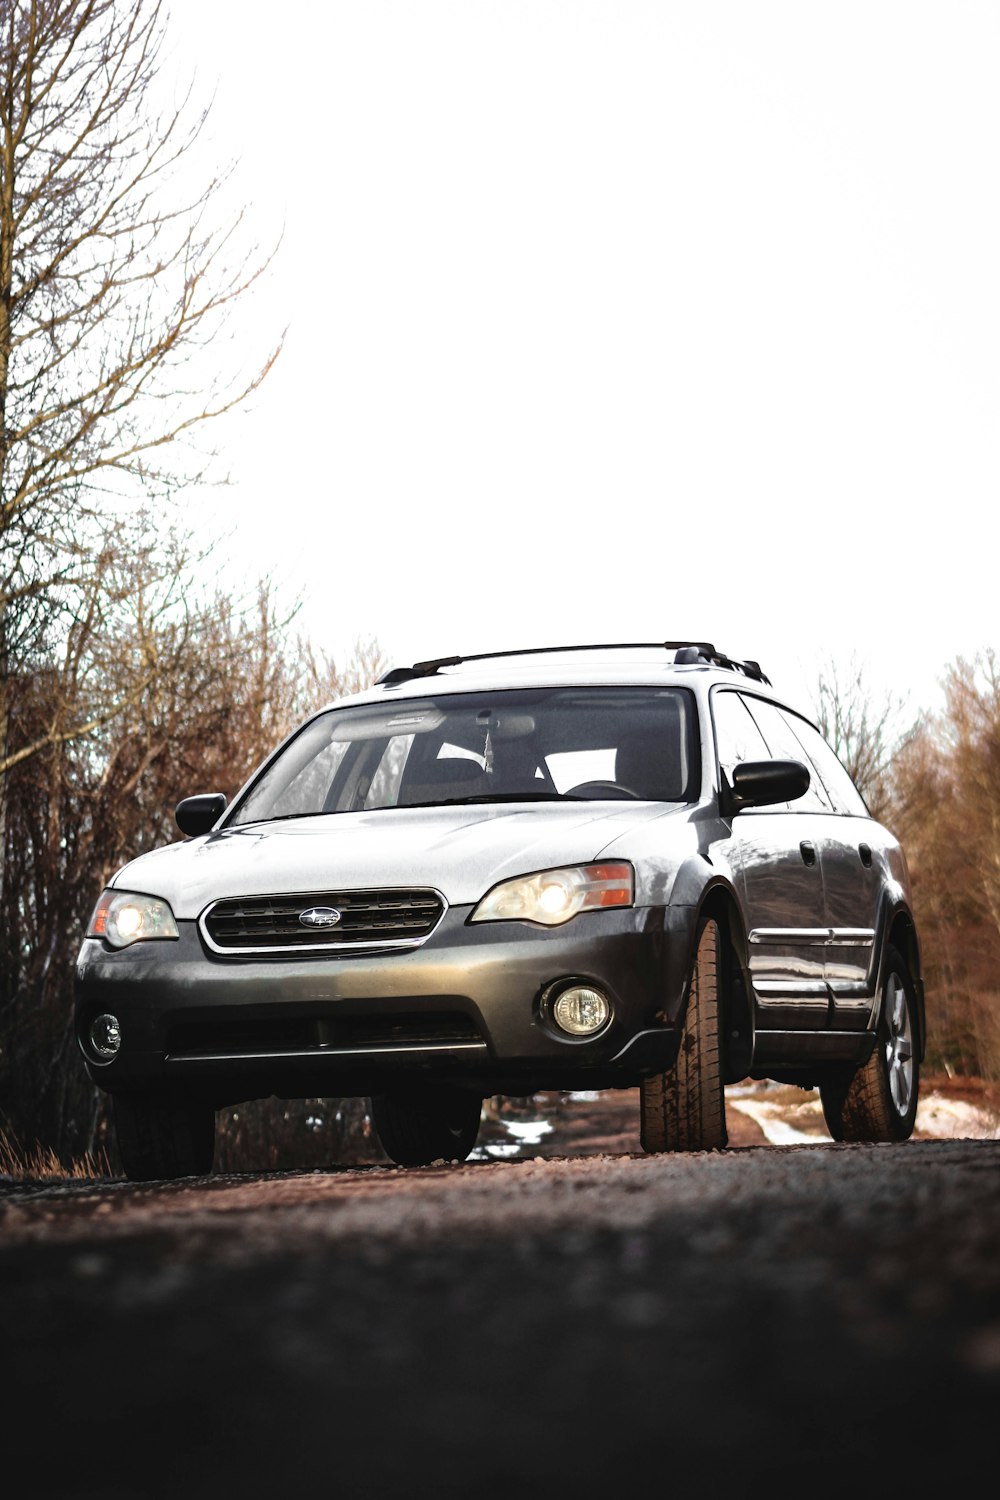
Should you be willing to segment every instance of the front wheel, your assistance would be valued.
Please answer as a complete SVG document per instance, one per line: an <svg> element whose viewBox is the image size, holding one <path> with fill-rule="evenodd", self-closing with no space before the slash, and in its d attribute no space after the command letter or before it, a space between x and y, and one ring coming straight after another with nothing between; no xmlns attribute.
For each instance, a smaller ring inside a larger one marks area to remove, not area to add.
<svg viewBox="0 0 1000 1500"><path fill-rule="evenodd" d="M900 1142L910 1138L915 1122L919 1088L919 1060L916 1042L916 1009L913 987L906 964L898 950L891 946L886 949L880 1008L875 1045L868 1062L855 1069L837 1070L819 1085L823 1109L829 1131L835 1141L883 1143Z"/></svg>
<svg viewBox="0 0 1000 1500"><path fill-rule="evenodd" d="M435 1161L465 1161L475 1145L480 1125L482 1102L480 1095L453 1088L439 1088L418 1092L402 1091L371 1097L372 1117L383 1150L397 1164L405 1166L427 1165Z"/></svg>
<svg viewBox="0 0 1000 1500"><path fill-rule="evenodd" d="M675 1066L641 1083L641 1145L646 1152L698 1151L724 1147L727 1143L720 1035L720 1003L721 931L718 923L710 918L701 930L689 983L683 1033Z"/></svg>
<svg viewBox="0 0 1000 1500"><path fill-rule="evenodd" d="M116 1094L113 1099L114 1121L119 1154L126 1177L134 1181L163 1180L211 1173L214 1158L215 1114L210 1104L170 1097L148 1097L129 1094Z"/></svg>

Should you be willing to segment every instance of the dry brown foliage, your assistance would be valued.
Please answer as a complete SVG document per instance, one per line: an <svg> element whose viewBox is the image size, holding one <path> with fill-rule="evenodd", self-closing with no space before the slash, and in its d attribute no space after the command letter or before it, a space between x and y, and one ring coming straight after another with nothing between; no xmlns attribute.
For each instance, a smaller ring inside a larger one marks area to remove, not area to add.
<svg viewBox="0 0 1000 1500"><path fill-rule="evenodd" d="M112 1169L106 1153L102 1149L64 1163L53 1149L36 1142L25 1148L12 1135L0 1128L0 1176L11 1178L17 1181L43 1181L90 1180L112 1176Z"/></svg>
<svg viewBox="0 0 1000 1500"><path fill-rule="evenodd" d="M921 936L927 992L930 1061L935 1067L1000 1081L1000 728L1000 666L992 649L969 661L959 658L947 669L944 712L926 721L900 752L892 771L891 818L907 852L913 881L916 918Z"/></svg>
<svg viewBox="0 0 1000 1500"><path fill-rule="evenodd" d="M111 874L136 854L179 837L172 812L183 795L212 790L233 796L261 760L309 710L378 669L380 658L374 642L359 643L356 657L342 669L292 635L265 586L242 610L226 597L194 595L187 555L179 547L109 560L103 607L70 634L60 654L51 653L9 683L11 730L22 744L36 743L59 723L94 720L89 734L63 738L58 733L8 772L5 878L0 904L0 1117L22 1140L37 1136L66 1158L108 1143L105 1103L86 1079L73 1034L71 993L75 955L94 904Z"/></svg>

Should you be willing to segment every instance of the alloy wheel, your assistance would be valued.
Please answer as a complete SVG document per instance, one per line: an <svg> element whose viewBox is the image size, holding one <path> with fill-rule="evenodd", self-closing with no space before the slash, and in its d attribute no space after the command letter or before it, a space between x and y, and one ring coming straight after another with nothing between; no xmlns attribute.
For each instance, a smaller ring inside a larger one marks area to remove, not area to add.
<svg viewBox="0 0 1000 1500"><path fill-rule="evenodd" d="M887 981L885 1003L885 1016L887 1031L885 1050L888 1078L893 1104L899 1116L905 1116L909 1108L913 1087L914 1063L909 1009L904 983L898 974L892 973Z"/></svg>

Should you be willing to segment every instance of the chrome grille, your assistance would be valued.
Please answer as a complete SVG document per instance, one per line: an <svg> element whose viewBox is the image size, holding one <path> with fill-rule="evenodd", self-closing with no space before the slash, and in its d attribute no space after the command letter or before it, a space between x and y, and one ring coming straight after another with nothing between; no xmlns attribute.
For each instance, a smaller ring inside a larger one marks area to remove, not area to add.
<svg viewBox="0 0 1000 1500"><path fill-rule="evenodd" d="M221 952L263 952L314 949L328 950L399 945L417 945L435 929L445 910L445 901L437 890L423 889L397 889L339 890L220 899L207 909L202 918L201 928L210 947ZM300 922L302 914L317 908L330 908L340 914L335 926L311 927Z"/></svg>

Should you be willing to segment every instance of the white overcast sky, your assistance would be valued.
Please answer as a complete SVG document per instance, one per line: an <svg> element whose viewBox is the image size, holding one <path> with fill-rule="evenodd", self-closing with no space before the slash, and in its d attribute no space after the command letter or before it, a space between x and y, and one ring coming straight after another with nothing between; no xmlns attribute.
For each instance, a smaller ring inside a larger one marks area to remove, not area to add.
<svg viewBox="0 0 1000 1500"><path fill-rule="evenodd" d="M238 186L264 239L285 226L270 285L246 330L258 340L288 322L287 348L250 410L215 432L234 485L224 495L190 496L192 522L235 530L224 548L234 580L270 571L286 597L303 596L302 627L341 659L356 637L377 636L391 662L536 644L691 637L761 661L778 688L808 693L823 663L865 660L874 690L909 692L914 706L934 706L945 664L997 641L997 502L1000 491L1000 4L992 3L765 3L658 0L333 0L309 6L242 0L171 0L175 65L215 92L211 149L240 159Z"/></svg>

